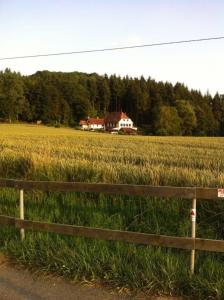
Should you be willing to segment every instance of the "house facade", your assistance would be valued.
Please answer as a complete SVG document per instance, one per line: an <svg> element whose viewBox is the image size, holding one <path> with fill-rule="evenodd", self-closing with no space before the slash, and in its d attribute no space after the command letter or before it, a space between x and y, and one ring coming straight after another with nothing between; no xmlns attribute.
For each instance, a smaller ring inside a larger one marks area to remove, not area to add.
<svg viewBox="0 0 224 300"><path fill-rule="evenodd" d="M133 121L128 117L126 113L120 112L111 112L107 114L104 120L105 124L105 129L109 131L118 131L124 128L130 128L136 130L138 129L135 127L133 127Z"/></svg>
<svg viewBox="0 0 224 300"><path fill-rule="evenodd" d="M89 118L85 120L80 120L79 124L81 127L81 129L86 130L100 130L105 129L104 124L104 119L96 118Z"/></svg>

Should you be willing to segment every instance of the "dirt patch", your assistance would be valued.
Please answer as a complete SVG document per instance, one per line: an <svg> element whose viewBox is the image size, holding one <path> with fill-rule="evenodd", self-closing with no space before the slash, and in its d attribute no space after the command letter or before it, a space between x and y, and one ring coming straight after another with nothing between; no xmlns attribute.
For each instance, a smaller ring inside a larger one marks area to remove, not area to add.
<svg viewBox="0 0 224 300"><path fill-rule="evenodd" d="M38 271L32 272L20 265L15 263L15 261L10 259L0 252L0 300L10 300L14 299L23 300L133 300L176 300L184 300L180 297L158 296L147 295L143 293L140 293L133 295L127 289L113 289L109 287L105 287L101 284L87 282L86 284L78 284L50 274L45 275Z"/></svg>

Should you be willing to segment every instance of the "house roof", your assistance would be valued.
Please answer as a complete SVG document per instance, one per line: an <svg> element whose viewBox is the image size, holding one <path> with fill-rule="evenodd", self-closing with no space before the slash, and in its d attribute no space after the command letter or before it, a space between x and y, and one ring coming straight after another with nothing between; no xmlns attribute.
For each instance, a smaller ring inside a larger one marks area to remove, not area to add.
<svg viewBox="0 0 224 300"><path fill-rule="evenodd" d="M104 119L96 118L90 118L88 119L87 120L87 124L91 125L95 124L96 125L104 125Z"/></svg>
<svg viewBox="0 0 224 300"><path fill-rule="evenodd" d="M80 126L85 125L104 125L104 119L94 118L90 118L86 120L80 120L79 124Z"/></svg>
<svg viewBox="0 0 224 300"><path fill-rule="evenodd" d="M126 113L120 112L111 112L107 114L105 118L105 123L111 122L112 123L116 123L120 121L122 119L128 119L128 115L127 117Z"/></svg>

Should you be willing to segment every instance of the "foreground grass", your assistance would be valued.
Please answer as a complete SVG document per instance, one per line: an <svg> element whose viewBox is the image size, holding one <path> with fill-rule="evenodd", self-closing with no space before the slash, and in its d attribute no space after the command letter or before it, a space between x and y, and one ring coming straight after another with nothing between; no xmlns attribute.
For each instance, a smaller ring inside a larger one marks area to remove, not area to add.
<svg viewBox="0 0 224 300"><path fill-rule="evenodd" d="M222 138L171 138L112 136L106 134L86 133L72 130L16 125L0 125L0 173L0 177L54 180L151 184L220 186L224 185L223 178L224 151ZM189 267L190 255L189 251L151 247L121 243L69 237L54 234L27 232L25 241L21 244L17 230L4 227L0 232L0 246L2 250L12 255L23 263L79 280L102 280L115 286L125 287L135 290L142 290L153 293L158 292L182 294L197 299L224 299L224 267L222 254L197 253L196 274L189 277ZM190 206L189 201L114 196L110 197L80 194L25 192L25 215L27 219L70 224L181 236L190 236L189 210ZM205 238L216 238L223 239L223 203L199 202L198 235ZM9 189L3 189L0 194L0 214L18 216L18 193Z"/></svg>

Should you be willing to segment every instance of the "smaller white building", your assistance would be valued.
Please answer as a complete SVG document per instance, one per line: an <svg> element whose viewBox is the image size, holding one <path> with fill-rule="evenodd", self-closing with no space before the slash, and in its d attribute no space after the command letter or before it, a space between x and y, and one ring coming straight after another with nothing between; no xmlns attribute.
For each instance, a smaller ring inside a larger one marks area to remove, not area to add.
<svg viewBox="0 0 224 300"><path fill-rule="evenodd" d="M85 120L81 120L79 124L83 130L100 130L105 129L104 124L104 119L94 118L89 118Z"/></svg>

